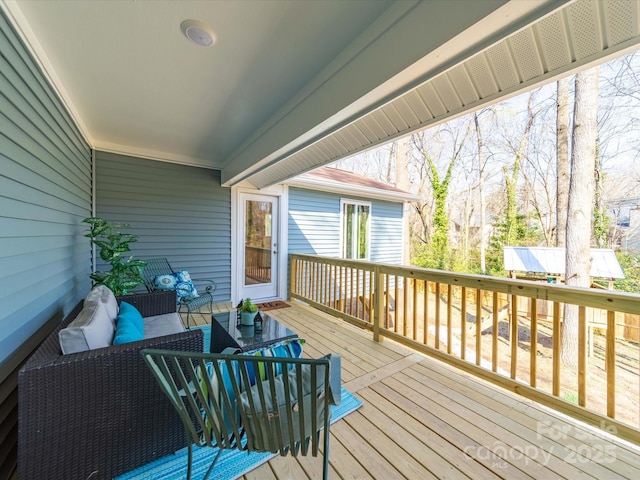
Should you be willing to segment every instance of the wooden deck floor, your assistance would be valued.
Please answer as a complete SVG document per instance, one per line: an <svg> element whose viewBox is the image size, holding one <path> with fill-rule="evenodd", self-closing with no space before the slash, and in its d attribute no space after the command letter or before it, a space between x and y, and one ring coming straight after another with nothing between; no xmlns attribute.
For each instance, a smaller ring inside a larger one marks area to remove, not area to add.
<svg viewBox="0 0 640 480"><path fill-rule="evenodd" d="M375 344L370 334L312 308L295 303L289 307L268 312L307 340L304 355L314 357L331 352L341 354L343 385L365 403L360 409L331 426L330 478L353 479L543 479L640 479L640 448L567 418L549 409L388 340ZM322 469L320 457L278 457L244 476L245 480L291 479L320 478ZM202 316L195 323L208 323L208 316Z"/></svg>

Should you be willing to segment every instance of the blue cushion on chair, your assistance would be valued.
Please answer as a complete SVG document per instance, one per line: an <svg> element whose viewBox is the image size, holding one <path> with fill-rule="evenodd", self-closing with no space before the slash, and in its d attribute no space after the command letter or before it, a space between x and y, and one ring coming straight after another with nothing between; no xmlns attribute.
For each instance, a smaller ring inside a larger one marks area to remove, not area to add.
<svg viewBox="0 0 640 480"><path fill-rule="evenodd" d="M144 337L144 322L141 313L132 305L124 301L121 302L117 320L115 336L113 344L116 345L142 340Z"/></svg>
<svg viewBox="0 0 640 480"><path fill-rule="evenodd" d="M193 284L190 276L188 272L184 270L170 274L156 276L154 279L154 284L158 289L165 290L176 290L178 303L183 298L188 299L188 300L199 297L197 290Z"/></svg>
<svg viewBox="0 0 640 480"><path fill-rule="evenodd" d="M213 401L221 402L220 391L221 387L228 392L231 400L235 400L235 393L232 389L231 376L235 377L238 383L242 384L242 380L236 362L230 363L232 371L229 371L227 362L219 361L218 362L223 378L222 386L218 383L217 378L214 374L214 368L211 362L206 363L206 371L204 371L198 366L196 370L199 382L206 396L206 399L210 409L213 409ZM296 339L288 339L258 350L244 353L253 356L300 358L305 340L298 338ZM267 372L263 363L258 364L258 378L264 381L267 377ZM255 372L249 363L247 366L250 384L254 385L257 381ZM232 414L235 418L237 424L240 424L240 415L237 404L234 401L232 405ZM224 421L228 429L232 428L231 420L223 413ZM205 378L206 375L211 385L211 391L207 386ZM282 373L278 367L276 375ZM210 424L206 427L211 428Z"/></svg>
<svg viewBox="0 0 640 480"><path fill-rule="evenodd" d="M288 339L274 344L264 348L246 353L248 355L271 357L300 358L305 340L297 337L297 339ZM264 368L264 364L258 364L260 380L265 380L267 373ZM252 386L256 381L256 376L249 365L248 370ZM282 374L278 367L276 370L276 374Z"/></svg>

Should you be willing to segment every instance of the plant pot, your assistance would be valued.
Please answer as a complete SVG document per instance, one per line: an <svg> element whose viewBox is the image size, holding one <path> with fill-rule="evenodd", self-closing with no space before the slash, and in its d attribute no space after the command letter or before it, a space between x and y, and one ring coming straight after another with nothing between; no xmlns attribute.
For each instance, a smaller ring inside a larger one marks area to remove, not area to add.
<svg viewBox="0 0 640 480"><path fill-rule="evenodd" d="M253 326L254 324L254 319L257 314L257 312L249 313L251 312L241 312L241 325L246 326Z"/></svg>

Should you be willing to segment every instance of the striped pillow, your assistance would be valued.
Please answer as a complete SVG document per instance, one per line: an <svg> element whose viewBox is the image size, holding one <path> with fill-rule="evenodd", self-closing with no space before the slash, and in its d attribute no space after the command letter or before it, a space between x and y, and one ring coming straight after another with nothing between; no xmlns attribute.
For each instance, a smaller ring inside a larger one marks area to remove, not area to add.
<svg viewBox="0 0 640 480"><path fill-rule="evenodd" d="M205 423L208 431L203 433L202 441L207 442L206 436L211 435L212 420L219 429L220 424L215 413L213 402L217 403L222 413L222 420L230 433L233 429L231 418L235 418L236 425L240 425L240 415L229 375L233 375L240 385L242 380L236 361L231 363L232 372L230 372L226 362L220 360L218 364L223 378L222 386L218 381L212 362L206 363L206 371L197 366L196 371L199 384L205 396L207 405L202 407L203 419L205 407L208 411ZM246 353L246 355L275 357L300 358L305 340L303 339L288 339L265 348ZM232 405L233 412L229 412L223 404L220 394L220 388L224 388L228 392ZM251 364L247 364L251 386L256 384L256 376ZM260 381L268 377L264 363L258 363ZM278 365L275 375L282 374L281 369ZM210 438L211 443L215 444L215 438Z"/></svg>

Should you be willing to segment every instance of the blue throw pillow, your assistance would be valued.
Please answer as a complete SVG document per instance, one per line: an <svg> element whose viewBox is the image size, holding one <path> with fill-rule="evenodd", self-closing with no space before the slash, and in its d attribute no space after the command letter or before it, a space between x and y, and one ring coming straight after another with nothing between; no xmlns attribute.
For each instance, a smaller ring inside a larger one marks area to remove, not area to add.
<svg viewBox="0 0 640 480"><path fill-rule="evenodd" d="M289 339L258 350L247 352L244 354L249 355L271 357L300 358L303 349L303 345L307 342L304 339L299 338L295 339ZM261 380L265 380L267 377L267 372L263 363L258 364L259 371L258 374ZM255 384L256 380L256 375L253 371L252 366L248 364L248 371L251 385ZM281 374L281 365L276 365L275 372L276 375Z"/></svg>
<svg viewBox="0 0 640 480"><path fill-rule="evenodd" d="M119 312L117 318L116 330L113 344L116 345L142 340L144 337L144 322L141 313L132 305L124 301L121 302Z"/></svg>
<svg viewBox="0 0 640 480"><path fill-rule="evenodd" d="M197 290L193 283L189 274L187 271L180 271L172 274L161 275L154 277L154 283L157 288L163 290L176 290L177 298L179 303L183 298L189 300L199 297Z"/></svg>

